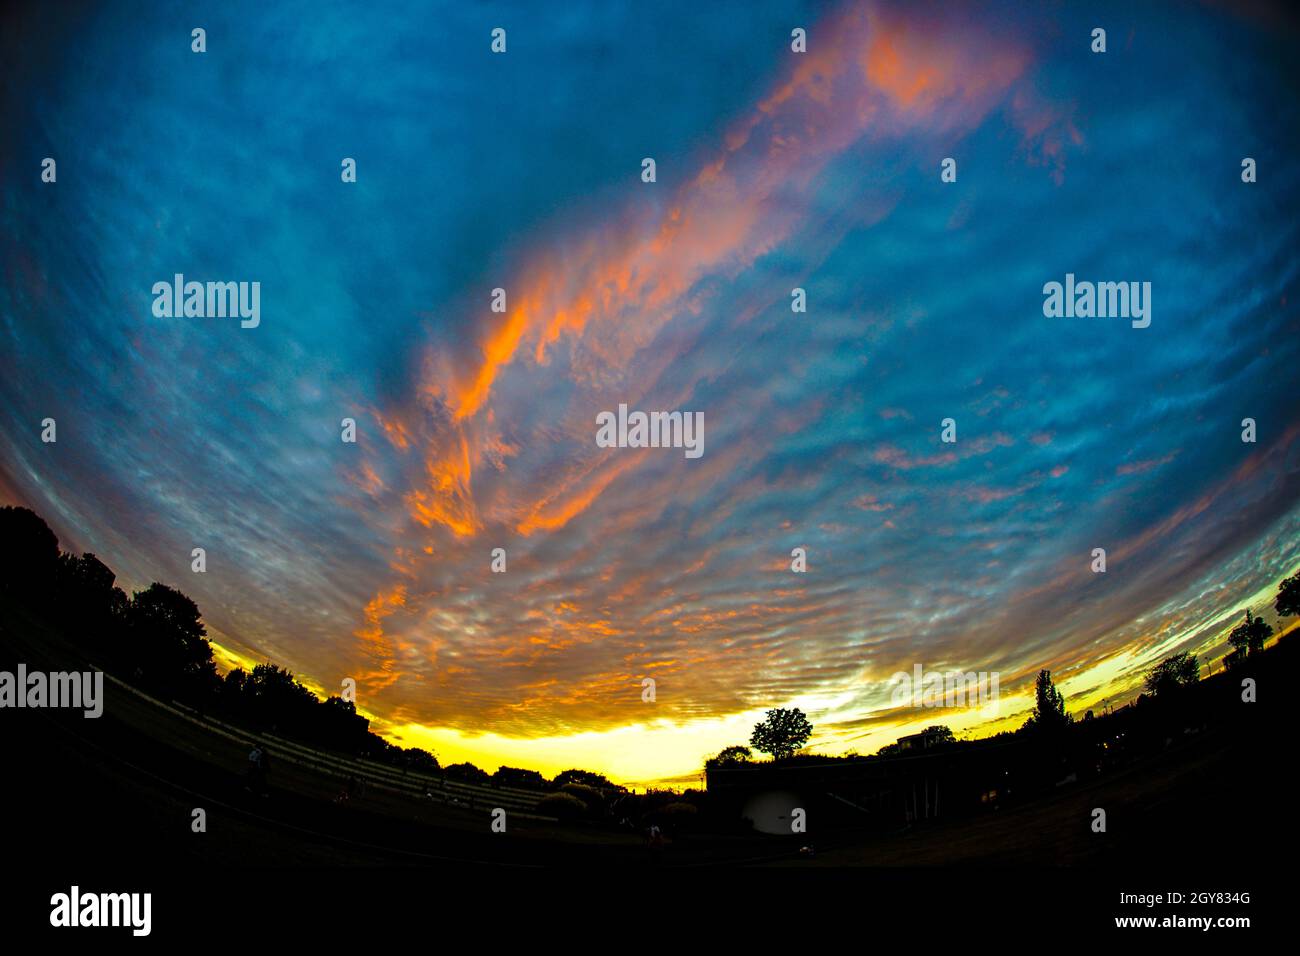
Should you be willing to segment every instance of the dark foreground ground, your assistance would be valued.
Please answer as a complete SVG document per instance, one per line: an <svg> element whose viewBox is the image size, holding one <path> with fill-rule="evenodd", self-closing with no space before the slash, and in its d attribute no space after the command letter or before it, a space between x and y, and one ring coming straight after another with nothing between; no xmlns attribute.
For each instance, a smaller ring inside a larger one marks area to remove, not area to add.
<svg viewBox="0 0 1300 956"><path fill-rule="evenodd" d="M1094 782L1068 787L1033 802L963 821L937 822L888 832L842 831L794 837L698 834L652 851L638 834L512 817L504 835L490 832L488 807L449 807L375 787L348 805L334 803L339 777L283 759L274 763L269 797L248 792L243 776L247 747L108 681L104 716L94 721L63 710L7 710L0 714L4 753L3 814L5 859L22 862L33 901L81 879L178 888L236 884L255 896L300 885L412 882L421 871L462 884L550 883L539 867L558 867L589 884L612 872L647 878L657 898L668 887L719 887L706 871L785 867L786 872L861 867L854 886L881 886L881 868L948 867L944 874L915 883L915 892L989 891L989 885L1017 884L1042 895L1044 882L1094 888L1097 916L1122 888L1141 893L1175 887L1189 891L1254 889L1256 908L1279 868L1294 859L1293 765L1296 746L1288 708L1260 707L1260 722L1247 733L1216 729L1176 742L1160 755ZM24 660L30 667L54 670L82 667L56 638L10 614L0 618L0 669ZM1095 806L1108 812L1107 833L1093 833L1088 824ZM206 811L207 832L194 833L191 824L196 807ZM896 890L918 877L886 878ZM723 881L746 886L754 878L723 877ZM1043 867L1056 868L1056 876L1034 877ZM809 842L817 848L814 856L799 852Z"/></svg>

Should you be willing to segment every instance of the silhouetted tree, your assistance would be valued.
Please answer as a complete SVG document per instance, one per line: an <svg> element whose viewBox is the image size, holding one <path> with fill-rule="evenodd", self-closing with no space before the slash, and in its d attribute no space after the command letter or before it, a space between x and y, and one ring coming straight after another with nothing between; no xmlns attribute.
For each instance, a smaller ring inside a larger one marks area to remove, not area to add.
<svg viewBox="0 0 1300 956"><path fill-rule="evenodd" d="M426 773L435 773L439 771L439 763L435 755L426 750L419 748L407 748L404 752L409 768L416 771Z"/></svg>
<svg viewBox="0 0 1300 956"><path fill-rule="evenodd" d="M1064 697L1052 682L1050 671L1042 668L1036 678L1035 691L1036 706L1022 729L1037 732L1050 732L1059 731L1069 725L1070 719L1065 710Z"/></svg>
<svg viewBox="0 0 1300 956"><path fill-rule="evenodd" d="M355 703L338 696L331 696L321 703L323 708L329 713L340 713L349 717L356 716Z"/></svg>
<svg viewBox="0 0 1300 956"><path fill-rule="evenodd" d="M1280 618L1300 614L1300 572L1291 577L1284 580L1280 583L1275 603L1275 609Z"/></svg>
<svg viewBox="0 0 1300 956"><path fill-rule="evenodd" d="M733 745L725 748L707 762L710 767L727 767L742 766L751 762L752 752L747 746Z"/></svg>
<svg viewBox="0 0 1300 956"><path fill-rule="evenodd" d="M115 573L93 554L60 553L57 538L40 516L22 507L0 506L0 593L38 611L75 643L81 644L92 664L103 666L151 691L195 703L203 713L210 705L226 717L287 733L308 742L426 772L437 772L437 757L419 748L401 749L370 732L368 719L357 713L353 704L335 696L322 701L288 671L269 663L255 666L251 673L237 667L220 679L197 605L178 590L156 583L129 598L115 583Z"/></svg>
<svg viewBox="0 0 1300 956"><path fill-rule="evenodd" d="M94 662L100 664L117 664L129 661L130 655L122 640L129 600L123 590L114 585L115 573L90 553L79 556L63 552L58 558L54 585L55 599L52 610L70 640L84 647Z"/></svg>
<svg viewBox="0 0 1300 956"><path fill-rule="evenodd" d="M926 735L928 747L939 745L955 743L956 739L952 730L947 725L934 725L924 729L922 733Z"/></svg>
<svg viewBox="0 0 1300 956"><path fill-rule="evenodd" d="M295 678L291 672L267 661L255 666L250 674L245 693L250 693L272 711L282 714L292 713L296 706L309 708L320 702L314 693ZM355 711L354 705L340 699L340 709Z"/></svg>
<svg viewBox="0 0 1300 956"><path fill-rule="evenodd" d="M143 681L152 688L183 697L211 694L218 687L219 679L198 608L193 601L177 590L156 582L145 590L134 593L125 613L135 664Z"/></svg>
<svg viewBox="0 0 1300 956"><path fill-rule="evenodd" d="M30 510L22 507L0 506L0 593L13 594L21 600L30 601L35 600L48 590L55 577L59 554L58 539L42 518Z"/></svg>
<svg viewBox="0 0 1300 956"><path fill-rule="evenodd" d="M1252 617L1248 608L1245 621L1234 628L1230 633L1228 639L1229 644L1241 655L1255 653L1263 649L1264 643L1273 632L1273 628L1260 618Z"/></svg>
<svg viewBox="0 0 1300 956"><path fill-rule="evenodd" d="M612 783L604 776L593 772L577 769L570 769L560 773L551 781L551 788L558 789L569 783L577 783L600 789L613 787Z"/></svg>
<svg viewBox="0 0 1300 956"><path fill-rule="evenodd" d="M195 603L181 592L165 585L155 582L146 590L133 593L131 601L130 614L133 624L164 627L187 642L203 640L206 636L206 629L202 622L199 610Z"/></svg>
<svg viewBox="0 0 1300 956"><path fill-rule="evenodd" d="M756 725L751 736L750 745L761 752L769 754L774 759L788 758L803 747L812 734L813 727L800 709L777 708L768 711L764 720Z"/></svg>
<svg viewBox="0 0 1300 956"><path fill-rule="evenodd" d="M125 598L124 593L114 587L115 573L89 552L79 557L68 552L59 555L57 578L61 593L75 592L76 599L85 603L95 603L107 606L114 602L114 590Z"/></svg>
<svg viewBox="0 0 1300 956"><path fill-rule="evenodd" d="M309 735L324 746L350 753L366 753L369 749L369 720L356 712L355 704L338 696L332 696L319 703L310 717Z"/></svg>
<svg viewBox="0 0 1300 956"><path fill-rule="evenodd" d="M546 790L546 779L537 771L501 766L492 776L493 782L503 786L537 790Z"/></svg>
<svg viewBox="0 0 1300 956"><path fill-rule="evenodd" d="M450 765L443 772L450 779L467 783L484 784L489 782L491 778L486 772L469 762Z"/></svg>
<svg viewBox="0 0 1300 956"><path fill-rule="evenodd" d="M1196 655L1185 652L1179 652L1154 665L1146 674L1144 682L1145 689L1153 695L1166 695L1183 687L1194 685L1199 677L1200 666Z"/></svg>

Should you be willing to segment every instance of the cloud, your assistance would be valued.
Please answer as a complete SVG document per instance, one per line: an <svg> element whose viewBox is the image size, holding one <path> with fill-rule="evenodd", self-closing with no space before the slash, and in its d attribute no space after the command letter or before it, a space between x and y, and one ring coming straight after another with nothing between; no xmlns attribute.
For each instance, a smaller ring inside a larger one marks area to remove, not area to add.
<svg viewBox="0 0 1300 956"><path fill-rule="evenodd" d="M4 276L0 304L0 493L46 513L67 547L100 553L130 587L163 579L194 595L231 660L276 659L326 688L356 676L376 725L481 761L551 759L646 757L628 773L677 775L740 734L753 711L798 700L813 714L820 746L881 744L912 716L890 708L879 677L915 664L1002 671L1004 694L1020 695L1042 665L1066 675L1073 700L1131 687L1144 663L1171 647L1214 648L1222 621L1298 561L1295 528L1295 226L1285 214L1300 185L1283 156L1298 107L1279 93L1262 93L1258 118L1222 85L1180 69L1187 50L1217 39L1219 16L1135 11L1145 54L1096 64L1073 54L1051 10L852 4L809 26L809 53L789 52L787 14L756 7L745 20L693 7L660 17L601 5L600 20L514 11L528 44L494 63L451 42L440 59L411 58L402 38L421 26L384 7L366 19L231 4L218 15L247 42L205 60L168 53L166 17L121 22L112 8L93 29L51 12L48 34L120 68L111 78L76 68L46 91L40 51L23 53L3 100L17 155L66 155L56 193L2 176ZM1041 317L1041 283L1065 273L1153 280L1158 308L1149 329ZM152 320L147 289L178 269L202 278L260 278L264 291L263 326ZM618 406L704 412L705 457L594 446L595 414ZM1267 189L1240 189L1203 161L1225 141L1253 141L1272 170ZM1242 83L1279 91L1276 38L1245 33ZM1260 445L1243 445L1236 422L1248 414L1260 423ZM340 155L358 155L358 183L336 183ZM32 423L57 417L60 442L43 446ZM1131 158L1180 142L1158 171ZM471 14L449 13L438 32L474 31ZM210 572L192 575L187 554L205 545ZM1111 570L1093 576L1087 556L1106 546ZM641 156L657 159L658 183L638 181ZM958 158L959 182L940 183L938 162ZM639 693L645 675L660 683L652 712ZM339 442L341 418L358 421L358 443ZM792 548L807 549L809 573L790 572ZM955 445L938 440L945 417L959 422ZM790 311L792 288L806 289L808 312ZM507 289L506 313L489 311L495 287ZM490 570L495 547L507 550L507 573Z"/></svg>

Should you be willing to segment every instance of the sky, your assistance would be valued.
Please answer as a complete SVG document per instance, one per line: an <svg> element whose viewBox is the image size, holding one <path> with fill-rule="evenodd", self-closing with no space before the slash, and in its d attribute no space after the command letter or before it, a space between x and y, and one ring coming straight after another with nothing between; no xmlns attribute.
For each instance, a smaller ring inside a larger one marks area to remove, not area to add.
<svg viewBox="0 0 1300 956"><path fill-rule="evenodd" d="M1185 649L1217 668L1226 632L1248 607L1270 620L1277 582L1300 567L1300 404L1296 294L1296 20L1265 5L801 3L330 4L16 5L0 29L0 501L36 509L68 550L98 554L128 591L162 580L195 599L224 666L275 661L324 694L355 678L358 707L390 741L432 749L442 762L600 771L625 784L696 783L705 756L742 742L767 708L799 706L815 724L812 751L866 753L934 722L975 737L1022 723L1037 670L1049 667L1075 713L1129 701L1152 663ZM703 451L598 446L596 415L628 408L703 413ZM894 705L891 675L917 666L1000 674L997 703L947 710ZM1077 280L1151 283L1149 328L1120 317L1045 317L1043 285ZM155 316L153 285L187 280L260 282L260 319ZM356 420L357 442L341 441L342 419Z"/></svg>

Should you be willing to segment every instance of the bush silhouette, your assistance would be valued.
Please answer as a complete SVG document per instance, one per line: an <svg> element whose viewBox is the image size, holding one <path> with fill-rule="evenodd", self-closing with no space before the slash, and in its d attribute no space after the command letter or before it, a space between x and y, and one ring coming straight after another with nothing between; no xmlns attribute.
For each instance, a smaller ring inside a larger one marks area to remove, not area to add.
<svg viewBox="0 0 1300 956"><path fill-rule="evenodd" d="M539 801L536 807L537 813L544 815L553 816L565 822L573 822L586 818L589 813L588 805L582 800L573 794L561 791L548 794Z"/></svg>
<svg viewBox="0 0 1300 956"><path fill-rule="evenodd" d="M560 792L574 797L582 801L592 818L597 818L603 813L605 802L602 792L592 787L578 783L564 784Z"/></svg>

